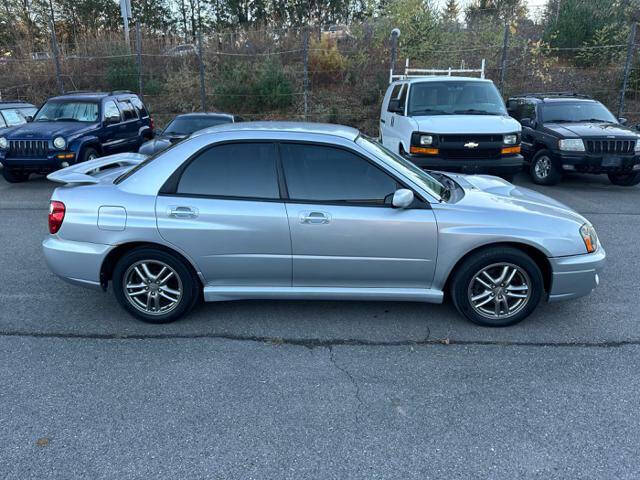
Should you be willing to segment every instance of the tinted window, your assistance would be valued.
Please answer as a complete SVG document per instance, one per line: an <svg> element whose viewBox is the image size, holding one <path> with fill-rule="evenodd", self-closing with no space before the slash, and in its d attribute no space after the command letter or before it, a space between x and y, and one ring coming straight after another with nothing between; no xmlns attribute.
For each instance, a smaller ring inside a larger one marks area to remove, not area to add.
<svg viewBox="0 0 640 480"><path fill-rule="evenodd" d="M164 134L168 135L172 134L177 135L188 135L196 131L213 126L232 122L232 119L228 117L204 116L183 116L177 117L165 128Z"/></svg>
<svg viewBox="0 0 640 480"><path fill-rule="evenodd" d="M402 89L404 85L403 84L399 84L394 86L392 92L391 91L390 101L393 100L398 99ZM390 110L389 110L389 106L387 111L392 111Z"/></svg>
<svg viewBox="0 0 640 480"><path fill-rule="evenodd" d="M580 103L561 102L557 103L546 103L541 106L542 110L542 120L545 122L589 122L597 121L617 123L616 119L608 109L598 102L584 102Z"/></svg>
<svg viewBox="0 0 640 480"><path fill-rule="evenodd" d="M137 114L132 104L128 101L119 101L118 103L121 110L122 110L123 116L124 121L133 120L133 119L137 119Z"/></svg>
<svg viewBox="0 0 640 480"><path fill-rule="evenodd" d="M104 118L114 117L115 116L120 117L120 112L114 101L107 101L104 105Z"/></svg>
<svg viewBox="0 0 640 480"><path fill-rule="evenodd" d="M183 173L178 185L177 193L188 194L275 199L279 197L276 163L276 153L274 144L264 143L257 143L245 144L235 143L211 147L198 155L188 166Z"/></svg>
<svg viewBox="0 0 640 480"><path fill-rule="evenodd" d="M535 104L531 102L524 102L521 107L519 115L519 120L521 119L528 118L533 120L536 116L536 113Z"/></svg>
<svg viewBox="0 0 640 480"><path fill-rule="evenodd" d="M389 195L394 193L397 188L396 181L377 167L353 153L337 148L313 145L281 144L282 160L290 199L314 201L369 203L381 204L390 201Z"/></svg>
<svg viewBox="0 0 640 480"><path fill-rule="evenodd" d="M138 97L135 97L131 99L132 103L137 110L139 114L140 117L145 117L149 116L148 110L147 110L145 106L142 102Z"/></svg>

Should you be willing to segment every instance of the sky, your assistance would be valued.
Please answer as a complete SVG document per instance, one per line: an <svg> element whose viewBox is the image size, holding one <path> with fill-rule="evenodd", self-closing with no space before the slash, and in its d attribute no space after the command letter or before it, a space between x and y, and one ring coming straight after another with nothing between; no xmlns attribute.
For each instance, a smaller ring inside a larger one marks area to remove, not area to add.
<svg viewBox="0 0 640 480"><path fill-rule="evenodd" d="M528 6L530 16L535 17L539 15L546 4L548 0L524 0L524 3ZM470 3L474 0L459 0L459 4L462 10ZM446 4L446 0L435 0L435 3L439 6L443 6Z"/></svg>

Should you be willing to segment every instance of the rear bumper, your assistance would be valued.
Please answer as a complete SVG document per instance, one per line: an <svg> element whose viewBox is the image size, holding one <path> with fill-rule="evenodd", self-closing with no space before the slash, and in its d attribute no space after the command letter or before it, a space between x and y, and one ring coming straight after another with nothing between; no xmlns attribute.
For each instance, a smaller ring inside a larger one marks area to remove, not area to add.
<svg viewBox="0 0 640 480"><path fill-rule="evenodd" d="M437 156L408 155L407 158L419 167L425 169L467 173L471 174L478 173L483 173L503 175L515 174L521 171L525 162L521 155L514 155L497 159L476 159L452 160Z"/></svg>
<svg viewBox="0 0 640 480"><path fill-rule="evenodd" d="M598 250L591 254L587 254L563 257L549 258L552 271L551 284L548 301L552 302L576 298L587 295L593 291L599 284L599 278L598 273L604 265L606 253L602 246L599 246Z"/></svg>
<svg viewBox="0 0 640 480"><path fill-rule="evenodd" d="M110 245L99 244L66 240L54 236L50 236L44 240L42 245L46 263L51 271L67 282L78 285L97 289L101 289L100 278L100 273L103 262L107 255L114 247Z"/></svg>
<svg viewBox="0 0 640 480"><path fill-rule="evenodd" d="M584 153L571 153L555 151L553 157L557 164L558 168L564 171L576 171L582 173L629 173L635 170L640 172L640 155L631 156L631 155L603 155Z"/></svg>

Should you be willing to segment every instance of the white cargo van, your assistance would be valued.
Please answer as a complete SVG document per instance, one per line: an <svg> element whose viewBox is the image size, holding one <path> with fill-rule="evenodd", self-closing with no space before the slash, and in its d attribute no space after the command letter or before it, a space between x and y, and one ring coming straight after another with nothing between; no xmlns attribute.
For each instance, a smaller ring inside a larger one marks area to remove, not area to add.
<svg viewBox="0 0 640 480"><path fill-rule="evenodd" d="M380 119L380 139L385 147L406 157L419 166L426 169L472 173L488 173L502 176L508 179L523 168L523 158L520 153L521 125L508 115L504 102L492 81L484 78L484 60L482 70L435 70L409 69L408 61L403 75L390 74L391 81L383 101ZM481 78L457 76L453 74L479 72Z"/></svg>

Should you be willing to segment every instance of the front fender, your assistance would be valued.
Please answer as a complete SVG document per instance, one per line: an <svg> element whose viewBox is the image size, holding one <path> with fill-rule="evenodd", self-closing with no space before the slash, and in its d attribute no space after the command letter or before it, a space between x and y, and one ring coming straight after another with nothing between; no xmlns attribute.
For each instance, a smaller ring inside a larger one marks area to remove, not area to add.
<svg viewBox="0 0 640 480"><path fill-rule="evenodd" d="M69 150L73 152L78 156L84 147L91 145L99 151L101 151L101 144L100 140L97 136L93 135L86 135L73 140L69 145Z"/></svg>

